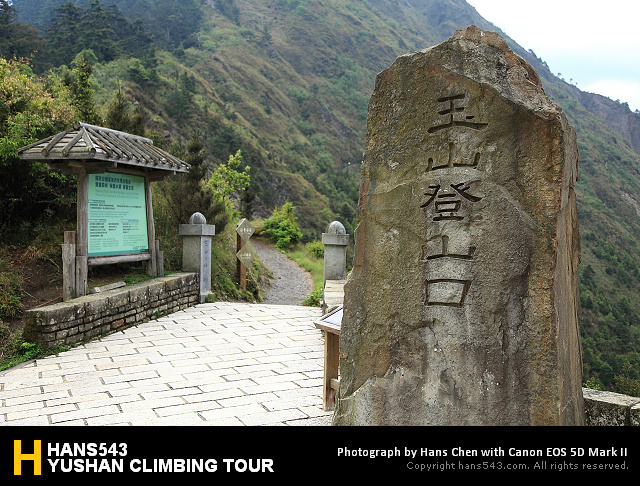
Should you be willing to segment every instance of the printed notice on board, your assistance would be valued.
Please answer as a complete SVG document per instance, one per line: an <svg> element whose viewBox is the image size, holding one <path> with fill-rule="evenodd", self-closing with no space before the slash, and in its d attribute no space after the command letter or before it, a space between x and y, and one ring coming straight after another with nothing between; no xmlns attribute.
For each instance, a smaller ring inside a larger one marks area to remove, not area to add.
<svg viewBox="0 0 640 486"><path fill-rule="evenodd" d="M148 241L144 177L110 173L89 175L88 200L88 256L122 255L149 252Z"/></svg>

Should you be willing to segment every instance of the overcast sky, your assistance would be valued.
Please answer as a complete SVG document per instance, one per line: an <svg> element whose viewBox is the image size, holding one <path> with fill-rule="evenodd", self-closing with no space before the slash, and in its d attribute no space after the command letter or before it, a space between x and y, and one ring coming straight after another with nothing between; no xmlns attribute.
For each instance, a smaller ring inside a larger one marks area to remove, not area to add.
<svg viewBox="0 0 640 486"><path fill-rule="evenodd" d="M632 110L640 110L640 0L467 0L485 19L493 23L525 49L530 49L547 64L552 72L575 85L583 91L597 93L622 102L627 102Z"/></svg>

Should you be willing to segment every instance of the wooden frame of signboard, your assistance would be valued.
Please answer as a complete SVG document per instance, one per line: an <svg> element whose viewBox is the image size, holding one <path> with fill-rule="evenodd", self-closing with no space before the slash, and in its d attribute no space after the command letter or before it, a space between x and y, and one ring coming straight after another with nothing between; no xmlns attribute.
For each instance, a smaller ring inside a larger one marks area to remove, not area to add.
<svg viewBox="0 0 640 486"><path fill-rule="evenodd" d="M140 261L146 262L147 268L146 272L151 276L160 276L164 274L162 252L159 251L159 243L155 238L155 227L153 217L153 208L151 194L151 178L142 171L121 169L116 172L106 171L93 171L82 166L76 173L78 190L77 201L77 231L74 238L70 231L65 233L65 238L72 242L75 238L75 258L68 258L65 267L74 264L75 268L68 269L69 280L75 280L75 286L67 282L64 286L65 290L73 288L73 294L79 296L87 294L88 267L92 266L125 263ZM88 217L89 213L88 184L90 174L104 174L131 175L144 177L144 184L146 223L146 228L148 243L147 251L137 253L121 254L116 253L102 256L89 256L89 224ZM63 253L69 253L68 249L63 249Z"/></svg>
<svg viewBox="0 0 640 486"><path fill-rule="evenodd" d="M76 232L66 232L62 247L63 267L63 300L87 294L88 266L140 261L146 262L147 273L152 276L164 275L162 253L159 249L159 242L155 238L155 231L151 193L151 182L179 172L188 172L190 165L153 146L151 139L77 122L72 129L34 143L18 150L21 159L46 162L50 169L75 175L77 179L77 211ZM148 244L146 251L89 256L89 179L92 174L107 174L143 177L147 236Z"/></svg>

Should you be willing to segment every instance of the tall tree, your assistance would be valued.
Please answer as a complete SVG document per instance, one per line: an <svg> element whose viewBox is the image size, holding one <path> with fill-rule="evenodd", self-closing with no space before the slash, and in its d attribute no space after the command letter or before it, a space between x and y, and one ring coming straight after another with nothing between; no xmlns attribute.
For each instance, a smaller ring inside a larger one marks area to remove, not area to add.
<svg viewBox="0 0 640 486"><path fill-rule="evenodd" d="M129 56L141 56L148 51L152 44L141 23L137 21L134 26L126 19L117 5L104 6L99 0L90 0L88 8L83 8L72 3L68 2L54 9L55 13L45 31L45 39L49 48L46 55L51 65L56 66L70 63L78 53L84 50L92 50L95 54L98 62L109 62L125 54Z"/></svg>
<svg viewBox="0 0 640 486"><path fill-rule="evenodd" d="M29 57L43 45L38 30L32 27L17 22L17 11L13 5L6 0L0 0L0 56L7 59L23 57Z"/></svg>
<svg viewBox="0 0 640 486"><path fill-rule="evenodd" d="M92 124L99 124L99 117L95 105L93 97L93 91L91 84L90 77L92 73L92 67L86 52L82 52L75 60L76 67L72 71L75 76L75 83L72 90L74 97L74 104L76 107L80 121Z"/></svg>
<svg viewBox="0 0 640 486"><path fill-rule="evenodd" d="M138 107L132 116L129 105L130 105L123 88L122 83L119 83L117 90L107 107L107 111L105 117L105 125L109 128L141 136L144 135L144 117L141 109Z"/></svg>
<svg viewBox="0 0 640 486"><path fill-rule="evenodd" d="M82 51L73 62L75 67L70 71L66 71L64 75L64 82L68 86L72 96L73 105L76 110L78 121L86 123L99 124L100 118L93 99L93 89L91 86L91 75L93 68L89 58L96 59L92 51Z"/></svg>
<svg viewBox="0 0 640 486"><path fill-rule="evenodd" d="M84 48L93 50L100 62L107 62L117 58L121 51L118 38L112 23L114 20L114 16L121 15L120 11L116 8L112 8L108 10L101 4L99 0L91 0L89 9L85 10L83 16L83 23L82 27L83 31L82 39L84 44Z"/></svg>
<svg viewBox="0 0 640 486"><path fill-rule="evenodd" d="M179 225L187 223L191 215L196 212L202 213L209 224L215 225L217 235L221 234L228 223L230 218L226 205L222 198L215 194L211 187L205 181L208 171L206 160L206 152L202 138L197 134L193 133L186 144L180 141L174 142L168 151L191 165L189 173L181 173L158 182L153 185L154 195L154 216L157 230L157 234L163 235L163 244L165 248L165 268L178 268L181 260L180 240L178 234Z"/></svg>
<svg viewBox="0 0 640 486"><path fill-rule="evenodd" d="M29 66L23 61L10 61L0 58L0 233L4 233L17 227L24 222L34 222L46 216L59 215L70 208L74 197L72 182L64 176L48 170L45 164L32 161L23 161L18 158L17 149L69 127L74 120L75 114L68 88L55 78L49 79L46 85L31 74Z"/></svg>
<svg viewBox="0 0 640 486"><path fill-rule="evenodd" d="M180 142L174 143L170 149L171 153L188 163L191 167L189 172L185 174L179 174L157 184L158 190L163 200L160 204L170 215L171 224L177 229L179 224L188 222L189 217L196 211L201 212L206 218L208 223L216 225L216 230L222 232L229 219L223 199L217 195L205 181L208 171L206 160L206 152L202 138L197 133L192 133L186 145Z"/></svg>
<svg viewBox="0 0 640 486"><path fill-rule="evenodd" d="M166 99L166 108L168 115L180 122L185 122L191 115L193 111L193 97L196 91L196 82L193 76L184 72L178 75L177 84L177 88L169 92Z"/></svg>
<svg viewBox="0 0 640 486"><path fill-rule="evenodd" d="M0 0L0 28L10 24L16 20L17 14L16 8L6 0Z"/></svg>
<svg viewBox="0 0 640 486"><path fill-rule="evenodd" d="M55 9L55 14L45 32L45 37L48 47L48 59L52 66L57 66L70 63L78 52L82 50L81 35L81 25L83 14L83 9L74 5L70 1L60 7Z"/></svg>

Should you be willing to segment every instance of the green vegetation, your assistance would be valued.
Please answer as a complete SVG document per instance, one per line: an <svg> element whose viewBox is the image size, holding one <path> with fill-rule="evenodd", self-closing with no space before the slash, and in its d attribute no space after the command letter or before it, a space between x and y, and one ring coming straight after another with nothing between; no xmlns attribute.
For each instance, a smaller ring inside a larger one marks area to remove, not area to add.
<svg viewBox="0 0 640 486"><path fill-rule="evenodd" d="M22 300L20 280L20 276L16 273L9 270L4 258L0 255L0 322L7 318L11 318L17 316L22 309Z"/></svg>
<svg viewBox="0 0 640 486"><path fill-rule="evenodd" d="M397 56L431 46L471 23L487 30L497 30L466 5L442 1L403 2L276 0L145 0L73 0L0 0L0 238L3 245L31 246L45 226L74 220L75 180L48 171L44 165L17 160L15 149L68 127L75 120L84 119L145 136L195 167L189 176L175 176L153 184L156 223L168 269L178 268L181 256L176 225L196 210L202 212L220 235L219 255L231 255L219 271L217 297L235 297L232 224L237 218L272 219L272 208L295 207L296 226L281 221L270 230L287 252L318 239L330 221L341 220L350 235L354 233L367 104L377 74L391 64ZM640 243L640 142L633 134L639 118L623 104L589 95L553 75L543 61L510 41L513 49L537 68L547 94L564 109L578 136L581 177L576 190L582 238L580 312L585 382L613 390L634 391L632 384L640 379ZM230 194L223 183L209 182L229 170L239 183ZM244 298L260 298L255 290Z"/></svg>
<svg viewBox="0 0 640 486"><path fill-rule="evenodd" d="M250 177L249 175L250 167L246 166L241 172L238 170L242 160L242 155L239 149L235 155L230 155L227 163L218 166L211 175L208 182L216 197L224 201L228 211L234 208L227 199L229 195L248 189L250 184Z"/></svg>
<svg viewBox="0 0 640 486"><path fill-rule="evenodd" d="M321 306L323 299L324 264L323 253L323 245L316 241L306 244L298 243L292 246L285 251L287 257L297 262L303 268L313 276L313 289L311 293L305 297L303 304L307 306L313 306L317 307Z"/></svg>
<svg viewBox="0 0 640 486"><path fill-rule="evenodd" d="M261 290L266 287L268 280L274 276L258 261L254 261L247 269L246 276L246 291L240 287L236 267L236 237L235 226L230 226L221 234L216 231L216 237L212 239L212 286L211 295L208 297L209 301L215 301L240 300L259 303L265 300Z"/></svg>
<svg viewBox="0 0 640 486"><path fill-rule="evenodd" d="M125 285L133 285L153 279L155 277L152 277L147 274L141 270L135 271L130 270L127 275L124 279ZM165 272L166 275L170 272Z"/></svg>
<svg viewBox="0 0 640 486"><path fill-rule="evenodd" d="M310 242L305 245L306 250L315 256L320 259L324 257L324 246L322 242L318 240L313 240L315 241Z"/></svg>
<svg viewBox="0 0 640 486"><path fill-rule="evenodd" d="M45 83L35 78L27 62L15 60L9 61L0 57L0 235L10 233L12 228L27 220L38 220L45 216L49 217L60 212L68 212L73 199L69 178L59 174L48 171L45 165L37 162L22 162L17 159L17 149L68 127L76 115L69 91L57 77L53 76Z"/></svg>
<svg viewBox="0 0 640 486"><path fill-rule="evenodd" d="M22 336L22 331L14 331L0 321L0 371L4 370L30 360L61 352L70 348L67 346L60 346L54 349L50 350L44 348L39 344L25 341Z"/></svg>
<svg viewBox="0 0 640 486"><path fill-rule="evenodd" d="M322 284L315 286L311 294L310 294L304 298L303 305L307 306L318 307L322 306L323 296L323 288Z"/></svg>
<svg viewBox="0 0 640 486"><path fill-rule="evenodd" d="M99 123L99 116L93 98L93 90L91 87L90 77L92 72L92 66L89 60L89 56L93 51L83 52L78 55L74 61L75 67L71 72L73 76L70 82L70 86L73 96L73 101L78 117L78 121L93 124Z"/></svg>
<svg viewBox="0 0 640 486"><path fill-rule="evenodd" d="M263 222L264 232L272 241L279 250L285 250L293 244L297 243L302 237L302 233L298 224L293 205L289 201L281 207L274 209L272 216Z"/></svg>

